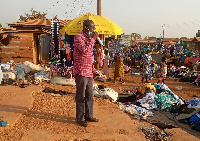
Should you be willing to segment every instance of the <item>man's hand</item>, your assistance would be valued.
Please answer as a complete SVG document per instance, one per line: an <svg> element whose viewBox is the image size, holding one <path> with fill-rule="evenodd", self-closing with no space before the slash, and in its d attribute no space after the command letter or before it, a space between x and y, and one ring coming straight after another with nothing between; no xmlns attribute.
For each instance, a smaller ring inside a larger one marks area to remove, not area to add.
<svg viewBox="0 0 200 141"><path fill-rule="evenodd" d="M94 33L91 37L95 40L96 40L99 35L98 34L95 30Z"/></svg>

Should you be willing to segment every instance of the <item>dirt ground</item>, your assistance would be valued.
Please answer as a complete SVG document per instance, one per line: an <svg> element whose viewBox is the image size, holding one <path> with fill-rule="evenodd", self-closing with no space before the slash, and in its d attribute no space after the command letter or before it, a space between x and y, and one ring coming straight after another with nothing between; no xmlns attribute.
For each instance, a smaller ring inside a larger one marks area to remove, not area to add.
<svg viewBox="0 0 200 141"><path fill-rule="evenodd" d="M0 115L4 121L8 122L10 126L4 127L0 127L0 140L5 141L51 141L80 140L112 140L112 141L116 140L145 141L145 136L142 132L138 130L138 127L145 125L152 125L144 121L139 121L128 114L122 112L117 104L113 103L106 99L94 98L94 117L101 119L98 123L89 123L89 127L82 127L77 124L75 118L75 87L71 86L51 85L44 82L42 85L53 88L56 90L62 90L73 93L68 95L58 95L42 92L42 87L32 85L25 88L21 88L14 86L1 86L0 97L1 95L0 104ZM200 97L200 88L191 84L179 82L169 79L165 83L176 95L180 95L184 99L189 100L194 99L194 95ZM113 89L117 92L121 93L120 87L139 87L142 85L141 80L141 76L126 74L125 77L125 84L121 84L120 82L114 83L111 81L106 82L94 81L99 85L101 84ZM174 141L181 141L185 140L192 141L198 141L199 139L179 128L166 129L166 131L172 133ZM176 86L180 86L184 87L180 91L175 89ZM111 78L113 78L113 69L110 67ZM154 78L151 82L156 83L158 79Z"/></svg>

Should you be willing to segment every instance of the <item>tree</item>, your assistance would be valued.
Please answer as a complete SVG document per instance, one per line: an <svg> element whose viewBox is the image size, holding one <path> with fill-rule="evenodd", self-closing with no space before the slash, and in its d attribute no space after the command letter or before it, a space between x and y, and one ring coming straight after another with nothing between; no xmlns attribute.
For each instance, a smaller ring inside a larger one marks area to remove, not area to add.
<svg viewBox="0 0 200 141"><path fill-rule="evenodd" d="M32 7L30 11L31 11L31 14L29 14L25 13L25 16L21 15L20 16L19 20L22 21L30 20L39 19L45 19L47 14L46 13L42 13L35 10L34 11Z"/></svg>
<svg viewBox="0 0 200 141"><path fill-rule="evenodd" d="M156 40L157 38L153 36L149 37L151 36L145 36L143 40Z"/></svg>
<svg viewBox="0 0 200 141"><path fill-rule="evenodd" d="M149 37L151 36L148 36L148 40L156 40L157 38L153 36Z"/></svg>
<svg viewBox="0 0 200 141"><path fill-rule="evenodd" d="M198 30L197 34L196 32L196 37L200 37L200 30Z"/></svg>
<svg viewBox="0 0 200 141"><path fill-rule="evenodd" d="M179 39L183 40L188 38L187 37L182 37Z"/></svg>
<svg viewBox="0 0 200 141"><path fill-rule="evenodd" d="M148 40L148 36L145 36L143 40Z"/></svg>
<svg viewBox="0 0 200 141"><path fill-rule="evenodd" d="M136 33L133 33L131 34L132 40L141 40L142 39L140 34Z"/></svg>
<svg viewBox="0 0 200 141"><path fill-rule="evenodd" d="M2 27L2 24L0 22L0 27Z"/></svg>

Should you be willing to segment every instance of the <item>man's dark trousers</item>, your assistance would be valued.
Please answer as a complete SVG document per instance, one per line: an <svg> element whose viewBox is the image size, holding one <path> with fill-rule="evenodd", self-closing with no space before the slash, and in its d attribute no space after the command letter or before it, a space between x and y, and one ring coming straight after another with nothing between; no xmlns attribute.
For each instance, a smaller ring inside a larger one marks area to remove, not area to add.
<svg viewBox="0 0 200 141"><path fill-rule="evenodd" d="M93 102L94 104L93 96L94 98L93 91L93 77L85 77L80 75L76 75L75 77L76 87L77 91L76 89L76 118L78 122L85 121L85 118L92 118L93 116Z"/></svg>

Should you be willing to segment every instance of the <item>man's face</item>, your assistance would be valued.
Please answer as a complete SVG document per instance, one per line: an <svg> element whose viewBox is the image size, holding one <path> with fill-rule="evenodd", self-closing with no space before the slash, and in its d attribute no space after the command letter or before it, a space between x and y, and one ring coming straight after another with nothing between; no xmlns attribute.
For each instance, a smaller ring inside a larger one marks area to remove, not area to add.
<svg viewBox="0 0 200 141"><path fill-rule="evenodd" d="M95 29L95 25L96 24L92 23L89 25L88 25L87 29L88 27L88 32L94 32L96 28Z"/></svg>

